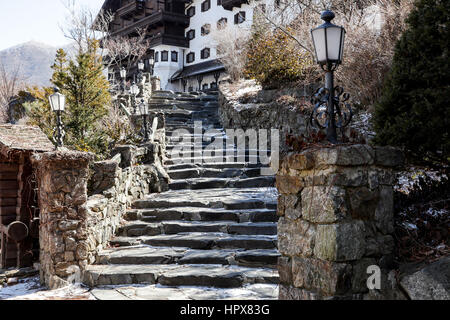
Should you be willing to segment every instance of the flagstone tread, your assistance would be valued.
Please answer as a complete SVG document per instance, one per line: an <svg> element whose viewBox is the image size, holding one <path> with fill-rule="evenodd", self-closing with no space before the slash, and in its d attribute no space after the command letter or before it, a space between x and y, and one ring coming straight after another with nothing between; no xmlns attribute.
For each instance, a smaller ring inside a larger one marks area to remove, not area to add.
<svg viewBox="0 0 450 320"><path fill-rule="evenodd" d="M99 254L98 260L98 264L188 264L211 264L236 265L258 267L274 268L280 255L276 249L263 249L255 250L229 249L201 250L182 247L157 247L142 245L141 246L131 247L127 250L119 250L115 249L105 250Z"/></svg>
<svg viewBox="0 0 450 320"><path fill-rule="evenodd" d="M173 234L189 232L217 232L233 234L250 235L277 235L277 224L273 222L248 222L238 223L235 221L228 221L224 220L220 221L201 221L179 220L172 220L154 223L137 221L130 222L120 228L119 235L124 236L137 236L167 234Z"/></svg>
<svg viewBox="0 0 450 320"><path fill-rule="evenodd" d="M191 232L189 233L182 233L171 235L142 236L140 237L116 237L111 240L111 245L130 246L130 245L145 244L155 246L188 247L194 249L232 248L253 249L271 249L276 248L277 237L268 235L231 235L224 233L202 232Z"/></svg>
<svg viewBox="0 0 450 320"><path fill-rule="evenodd" d="M189 286L171 287L159 285L139 285L115 287L106 286L93 289L90 293L98 300L237 300L278 300L278 285L274 284L252 284L246 285L240 288L223 288L219 289L214 287L193 287ZM192 314L192 311L186 311L187 314Z"/></svg>
<svg viewBox="0 0 450 320"><path fill-rule="evenodd" d="M252 268L236 266L208 265L180 265L168 264L162 265L154 264L146 265L140 264L134 265L92 265L87 267L84 277L84 282L91 287L102 285L140 284L144 283L153 284L158 284L170 286L212 286L222 288L240 287L245 284L266 283L276 284L279 278L277 270L265 268Z"/></svg>
<svg viewBox="0 0 450 320"><path fill-rule="evenodd" d="M195 178L187 179L173 180L169 183L169 187L173 190L184 189L192 189L199 190L197 189L220 188L232 188L255 187L273 187L275 182L275 178L271 176L262 177L242 178L237 177L231 178Z"/></svg>

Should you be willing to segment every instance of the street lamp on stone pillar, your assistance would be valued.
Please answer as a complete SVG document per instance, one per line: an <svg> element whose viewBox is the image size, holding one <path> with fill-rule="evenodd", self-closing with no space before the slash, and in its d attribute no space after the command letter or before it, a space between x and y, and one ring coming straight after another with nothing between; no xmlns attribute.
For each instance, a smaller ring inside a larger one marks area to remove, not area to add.
<svg viewBox="0 0 450 320"><path fill-rule="evenodd" d="M141 103L139 105L141 115L143 118L143 124L144 138L144 142L146 142L149 140L148 127L147 118L149 114L149 108L148 103L146 103L144 99L141 99Z"/></svg>
<svg viewBox="0 0 450 320"><path fill-rule="evenodd" d="M347 103L343 103L348 100L349 94L344 94L342 103L339 98L344 93L341 87L334 87L334 71L342 61L344 49L345 31L343 27L335 25L330 22L336 17L332 11L326 10L321 15L321 19L326 22L311 31L315 52L317 62L325 72L325 88L320 88L315 94L311 101L315 104L315 108L311 116L311 122L322 128L327 128L327 140L333 144L337 143L337 136L336 127L341 128L346 126L350 122L352 115L350 107ZM323 109L326 105L326 110Z"/></svg>
<svg viewBox="0 0 450 320"><path fill-rule="evenodd" d="M149 60L148 60L150 68L150 75L153 76L154 72L154 67L155 61L154 56L155 55L151 54Z"/></svg>
<svg viewBox="0 0 450 320"><path fill-rule="evenodd" d="M52 111L56 113L57 119L56 126L54 130L53 139L58 148L63 146L63 141L65 134L63 125L61 119L61 114L65 109L65 103L66 97L60 93L58 88L54 88L55 93L49 96L49 100Z"/></svg>
<svg viewBox="0 0 450 320"><path fill-rule="evenodd" d="M143 61L139 61L137 65L138 67L138 83L141 83L143 79L143 73L145 66L145 65Z"/></svg>
<svg viewBox="0 0 450 320"><path fill-rule="evenodd" d="M139 93L140 90L139 89L138 85L137 85L134 83L133 83L130 88L130 93L132 97L132 103L134 111L135 114L136 112L136 97Z"/></svg>
<svg viewBox="0 0 450 320"><path fill-rule="evenodd" d="M120 76L122 80L122 91L124 94L126 87L126 80L127 72L125 68L123 66L120 71Z"/></svg>

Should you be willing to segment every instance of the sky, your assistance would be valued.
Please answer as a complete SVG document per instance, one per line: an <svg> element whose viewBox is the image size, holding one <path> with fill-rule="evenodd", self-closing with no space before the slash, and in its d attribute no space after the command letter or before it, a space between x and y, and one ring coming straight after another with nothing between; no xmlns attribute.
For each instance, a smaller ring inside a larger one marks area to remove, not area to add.
<svg viewBox="0 0 450 320"><path fill-rule="evenodd" d="M44 43L53 46L61 46L71 42L65 37L60 27L64 24L69 12L64 5L68 0L0 0L0 50L2 50L29 41L34 41ZM104 0L73 0L77 6L86 7L96 13L100 10Z"/></svg>

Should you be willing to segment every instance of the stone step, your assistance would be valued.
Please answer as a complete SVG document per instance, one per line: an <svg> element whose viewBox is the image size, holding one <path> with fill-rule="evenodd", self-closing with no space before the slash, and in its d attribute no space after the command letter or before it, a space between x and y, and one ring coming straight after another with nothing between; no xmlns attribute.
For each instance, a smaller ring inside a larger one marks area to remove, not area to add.
<svg viewBox="0 0 450 320"><path fill-rule="evenodd" d="M209 169L217 169L240 168L262 168L261 164L253 164L245 162L240 162L228 163L224 162L226 163L208 163L196 164L192 163L178 164L168 165L166 166L166 170L170 171L174 170L191 169L200 169L204 168Z"/></svg>
<svg viewBox="0 0 450 320"><path fill-rule="evenodd" d="M226 157L230 156L235 157L242 156L244 155L247 159L249 155L257 157L259 155L263 155L270 156L271 153L270 150L258 149L236 149L237 146L231 145L231 146L223 144L223 147L215 149L210 150L201 149L203 150L198 150L194 149L193 145L179 145L175 150L172 148L168 149L166 148L166 154L167 158L171 159L175 159L186 158L188 159L196 157L212 157L221 156Z"/></svg>
<svg viewBox="0 0 450 320"><path fill-rule="evenodd" d="M210 264L233 265L256 267L276 268L278 257L280 256L279 252L275 249L243 250L233 250L229 249L217 250L199 250L186 248L154 247L142 245L142 246L129 247L125 248L123 247L109 250L105 250L99 254L98 260L98 264L193 264Z"/></svg>
<svg viewBox="0 0 450 320"><path fill-rule="evenodd" d="M275 188L239 188L233 189L220 188L216 189L196 190L171 190L166 192L148 195L145 199L134 201L132 205L134 209L172 208L177 207L189 207L202 208L222 208L228 210L241 209L247 209L276 208L278 193Z"/></svg>
<svg viewBox="0 0 450 320"><path fill-rule="evenodd" d="M224 156L198 157L191 157L179 158L169 159L164 162L164 165L169 166L169 165L178 164L188 163L203 164L226 163L242 163L241 157L236 156L228 156ZM253 164L261 164L259 156L249 155L245 155L245 162Z"/></svg>
<svg viewBox="0 0 450 320"><path fill-rule="evenodd" d="M214 232L244 235L277 235L277 225L273 222L261 222L255 223L251 222L245 223L236 223L236 221L229 221L223 220L219 222L191 221L172 220L155 223L138 222L133 221L119 228L118 232L119 236L137 237L142 236L150 236L162 234L173 234L191 232Z"/></svg>
<svg viewBox="0 0 450 320"><path fill-rule="evenodd" d="M206 178L210 177L222 178L241 177L245 178L250 177L255 177L260 175L260 168L227 168L223 169L203 168L187 168L189 169L171 170L168 171L169 177L172 179L178 179L201 178L199 177Z"/></svg>
<svg viewBox="0 0 450 320"><path fill-rule="evenodd" d="M193 249L200 249L204 250L215 249L228 249L232 248L241 249L277 249L277 243L276 236L264 235L232 235L224 233L202 232L191 232L189 233L181 233L170 235L142 236L140 237L115 237L109 242L114 246L132 246L140 244L144 244L152 246L163 247L185 247Z"/></svg>
<svg viewBox="0 0 450 320"><path fill-rule="evenodd" d="M276 209L268 209L264 208L258 209L238 209L230 210L218 208L216 209L211 208L181 207L172 207L174 208L134 210L128 210L124 216L124 219L128 221L138 221L152 223L164 221L174 221L178 220L193 221L233 221L242 223L249 222L278 222L278 217L276 213ZM145 233L158 234L162 232L157 226L146 226L142 225L140 229L145 228ZM264 206L267 204L261 203L247 203L246 206Z"/></svg>
<svg viewBox="0 0 450 320"><path fill-rule="evenodd" d="M110 285L143 284L158 284L166 286L208 286L222 288L240 287L246 284L263 283L270 283L277 284L279 281L278 272L272 269L258 268L253 268L234 266L206 265L131 265L92 265L87 267L84 276L83 282L90 287Z"/></svg>
<svg viewBox="0 0 450 320"><path fill-rule="evenodd" d="M228 288L200 287L168 287L154 284L152 285L131 285L114 287L112 288L108 287L96 288L89 292L98 300L244 300L248 301L261 300L278 300L279 294L278 284L248 284L238 288Z"/></svg>
<svg viewBox="0 0 450 320"><path fill-rule="evenodd" d="M272 176L259 176L261 177L247 178L194 178L188 179L172 180L169 184L169 188L172 190L188 189L195 190L199 189L222 188L254 188L269 187L273 187L275 183L275 178Z"/></svg>

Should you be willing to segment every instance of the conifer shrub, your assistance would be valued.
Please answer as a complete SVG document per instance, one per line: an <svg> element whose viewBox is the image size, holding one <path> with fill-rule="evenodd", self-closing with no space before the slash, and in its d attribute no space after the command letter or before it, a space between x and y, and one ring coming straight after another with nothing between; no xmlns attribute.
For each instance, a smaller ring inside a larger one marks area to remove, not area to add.
<svg viewBox="0 0 450 320"><path fill-rule="evenodd" d="M415 7L407 19L407 29L401 37L396 46L392 67L385 83L382 96L375 107L374 122L374 127L377 133L374 142L381 145L391 145L404 147L414 159L429 162L443 162L448 163L450 158L450 138L448 133L450 124L450 62L449 58L450 38L449 24L450 14L450 2L442 0L420 0L415 3Z"/></svg>

